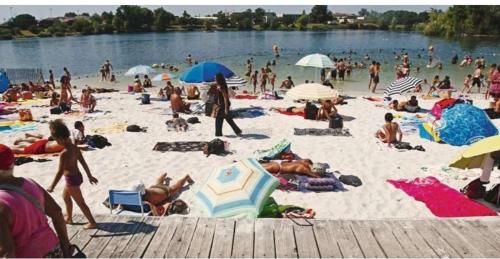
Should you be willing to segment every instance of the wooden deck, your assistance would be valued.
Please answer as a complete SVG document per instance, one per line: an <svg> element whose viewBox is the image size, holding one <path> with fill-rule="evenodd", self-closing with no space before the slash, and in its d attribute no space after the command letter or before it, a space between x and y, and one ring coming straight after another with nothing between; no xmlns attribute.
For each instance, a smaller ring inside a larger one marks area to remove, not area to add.
<svg viewBox="0 0 500 259"><path fill-rule="evenodd" d="M248 257L435 257L500 257L500 219L496 218L473 219L411 220L311 220L312 226L301 220L295 223L288 219L284 220L273 219L241 220L205 218L171 217L158 218L152 217L137 217L110 215L99 215L97 219L99 223L99 230L83 230L80 224L69 226L68 231L71 242L79 246L88 257ZM83 217L79 215L74 218L74 222L83 222Z"/></svg>

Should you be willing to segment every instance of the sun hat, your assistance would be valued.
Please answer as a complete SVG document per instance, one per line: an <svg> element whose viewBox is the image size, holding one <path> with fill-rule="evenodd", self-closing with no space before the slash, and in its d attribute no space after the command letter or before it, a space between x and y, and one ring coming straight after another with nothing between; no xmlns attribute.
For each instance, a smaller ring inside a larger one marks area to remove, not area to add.
<svg viewBox="0 0 500 259"><path fill-rule="evenodd" d="M8 147L2 144L0 144L0 170L6 170L10 169L13 164L15 160L13 151Z"/></svg>

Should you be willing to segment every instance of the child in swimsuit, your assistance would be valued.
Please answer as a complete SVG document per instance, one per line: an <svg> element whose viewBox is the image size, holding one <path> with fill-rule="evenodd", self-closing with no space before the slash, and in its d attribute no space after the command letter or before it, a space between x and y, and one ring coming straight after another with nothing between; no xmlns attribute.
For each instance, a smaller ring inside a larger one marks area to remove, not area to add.
<svg viewBox="0 0 500 259"><path fill-rule="evenodd" d="M385 116L385 122L386 122L382 129L377 131L375 135L377 138L388 144L389 148L393 143L398 143L402 141L402 133L398 124L392 121L394 117L393 117L392 113L386 113Z"/></svg>
<svg viewBox="0 0 500 259"><path fill-rule="evenodd" d="M82 165L91 184L97 184L98 180L94 177L93 177L87 164L81 152L71 139L69 130L63 122L60 119L49 122L50 131L52 136L58 144L64 147L64 150L61 152L60 159L59 169L52 183L47 191L51 193L63 175L66 182L63 192L63 197L66 207L66 215L65 219L68 224L72 224L72 212L73 204L72 199L75 201L89 222L83 227L87 229L97 228L97 224L81 193L80 186L83 182L83 177L78 167L78 161Z"/></svg>

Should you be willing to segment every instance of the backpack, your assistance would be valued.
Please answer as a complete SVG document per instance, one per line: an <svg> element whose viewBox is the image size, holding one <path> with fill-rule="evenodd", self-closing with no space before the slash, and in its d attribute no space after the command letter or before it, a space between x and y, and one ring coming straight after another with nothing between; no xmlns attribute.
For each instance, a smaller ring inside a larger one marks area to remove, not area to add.
<svg viewBox="0 0 500 259"><path fill-rule="evenodd" d="M107 138L104 137L100 135L93 135L88 138L87 143L90 146L94 148L98 148L101 149L107 146L111 146L111 143L108 142Z"/></svg>
<svg viewBox="0 0 500 259"><path fill-rule="evenodd" d="M343 127L343 118L339 116L335 116L335 117L330 118L329 123L329 128L336 129L342 129Z"/></svg>
<svg viewBox="0 0 500 259"><path fill-rule="evenodd" d="M314 105L313 104L307 105L306 103L306 108L304 112L304 118L307 119L312 120L316 120L317 114L319 109Z"/></svg>
<svg viewBox="0 0 500 259"><path fill-rule="evenodd" d="M203 153L207 155L207 157L212 154L219 155L223 154L226 152L225 149L225 143L221 139L217 138L207 143L203 149Z"/></svg>
<svg viewBox="0 0 500 259"><path fill-rule="evenodd" d="M59 107L54 107L50 109L50 114L60 114L62 113L62 109Z"/></svg>
<svg viewBox="0 0 500 259"><path fill-rule="evenodd" d="M475 199L480 199L484 197L486 192L485 187L481 182L479 178L476 179L472 181L463 188L460 191L465 194L468 198Z"/></svg>
<svg viewBox="0 0 500 259"><path fill-rule="evenodd" d="M493 204L498 205L496 206L500 205L500 184L496 184L491 190L487 191L484 197L484 200Z"/></svg>
<svg viewBox="0 0 500 259"><path fill-rule="evenodd" d="M126 131L131 132L145 132L146 130L137 125L128 125L126 129Z"/></svg>
<svg viewBox="0 0 500 259"><path fill-rule="evenodd" d="M197 117L192 117L187 119L187 123L193 124L200 123L201 123Z"/></svg>

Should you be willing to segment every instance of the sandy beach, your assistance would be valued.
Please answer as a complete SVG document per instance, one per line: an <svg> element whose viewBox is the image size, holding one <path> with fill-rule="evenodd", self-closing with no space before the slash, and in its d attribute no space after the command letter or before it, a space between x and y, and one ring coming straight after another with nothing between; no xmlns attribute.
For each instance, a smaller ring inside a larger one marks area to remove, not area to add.
<svg viewBox="0 0 500 259"><path fill-rule="evenodd" d="M47 121L61 117L72 130L75 120L83 120L87 134L93 134L93 129L111 126L116 123L136 124L147 128L147 133L118 132L114 133L102 133L113 146L84 152L84 156L92 172L99 180L99 185L91 186L86 178L82 188L85 198L94 214L110 213L102 203L108 195L108 189L127 189L142 181L147 185L152 184L157 176L164 172L174 181L189 173L196 182L180 196L191 207L188 216L202 216L203 212L193 196L216 167L231 163L236 160L252 157L254 151L271 147L283 138L290 139L292 151L301 157L330 165L329 171L347 175L357 175L363 183L360 187L346 186L347 192L304 193L276 190L272 195L279 204L291 204L314 209L317 213L316 218L346 219L401 218L430 218L435 217L426 206L387 183L387 179L412 179L418 177L434 176L446 184L458 190L480 174L479 170L461 170L448 167L449 162L464 148L431 142L420 138L417 132L404 134L403 140L414 146L422 145L426 151L403 151L389 147L374 138L374 133L384 123L384 115L389 109L376 106L376 102L367 101L361 96L372 96L366 93L346 92L340 93L354 98L346 100L349 104L337 106L339 113L344 116L344 128L348 128L353 137L315 136L295 136L293 128L328 128L328 122L306 120L297 116L287 116L268 111L272 107L298 106L289 100L232 100L232 109L254 106L262 106L267 114L256 118L247 118L235 120L244 133L243 137L236 137L227 124L224 125L224 140L229 142L232 155L207 157L201 152L160 152L152 150L157 141L209 141L215 138L214 119L203 115L197 116L202 123L191 125L187 132L168 131L165 124L172 116L166 115L170 107L169 102L154 101L149 105L140 105L139 95L127 94L124 90L129 79L120 76L118 84L101 83L95 78L83 78L74 80L73 84L78 86L109 87L120 89L119 93L96 94L98 113L89 114L49 115L47 107L31 107L34 118ZM32 178L47 188L57 171L58 157L49 157L50 161L42 163L27 163L15 168L15 175ZM26 132L2 133L2 143L10 144ZM64 182L60 182L53 194L59 204L64 205L61 195ZM482 95L473 97L475 106L486 108L488 104ZM429 111L437 100L419 100L420 107ZM48 135L48 123L37 123L38 129L34 132ZM497 169L491 177L491 185L500 182L500 175ZM153 88L148 91L155 97L159 88ZM500 127L500 120L492 120L496 127ZM79 97L81 90L73 90ZM186 119L192 115L180 115ZM48 104L48 99L41 104Z"/></svg>

